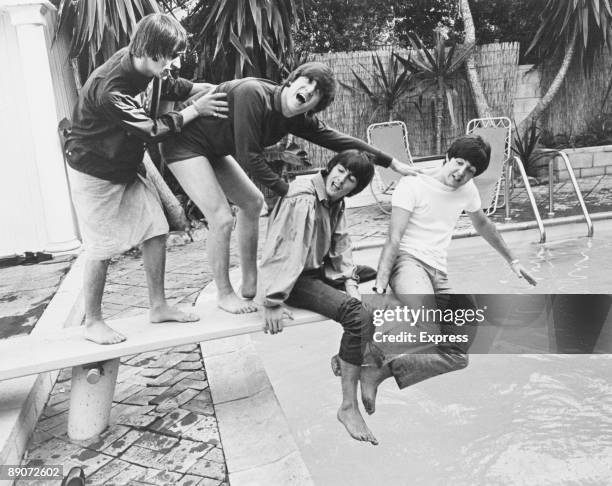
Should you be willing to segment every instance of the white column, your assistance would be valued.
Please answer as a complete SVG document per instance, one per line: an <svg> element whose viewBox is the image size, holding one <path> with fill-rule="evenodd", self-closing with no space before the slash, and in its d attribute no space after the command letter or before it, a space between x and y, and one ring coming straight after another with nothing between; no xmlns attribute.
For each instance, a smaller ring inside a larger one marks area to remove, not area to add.
<svg viewBox="0 0 612 486"><path fill-rule="evenodd" d="M29 118L29 126L23 129L30 132L30 142L35 154L35 165L41 196L46 236L43 250L53 252L68 251L79 247L71 211L71 204L64 160L57 130L57 115L47 46L44 29L45 20L43 16L47 9L55 9L47 0L31 3L17 0L14 5L7 5L5 0L3 8L9 13L12 24L15 28L19 45L19 51L23 72L23 80L27 95L23 106Z"/></svg>

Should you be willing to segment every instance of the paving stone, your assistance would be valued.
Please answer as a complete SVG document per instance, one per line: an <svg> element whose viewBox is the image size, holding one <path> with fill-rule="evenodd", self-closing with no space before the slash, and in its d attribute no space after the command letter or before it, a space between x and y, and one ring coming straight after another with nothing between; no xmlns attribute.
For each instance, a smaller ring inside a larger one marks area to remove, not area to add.
<svg viewBox="0 0 612 486"><path fill-rule="evenodd" d="M117 379L118 383L127 381L134 376L138 374L141 370L139 367L126 364L119 366L118 375Z"/></svg>
<svg viewBox="0 0 612 486"><path fill-rule="evenodd" d="M142 466L134 464L128 464L128 466L121 470L118 474L113 477L107 482L106 481L105 486L130 486L134 485L139 478L144 478L148 472L146 468Z"/></svg>
<svg viewBox="0 0 612 486"><path fill-rule="evenodd" d="M121 402L130 396L134 395L137 392L143 388L141 385L130 383L125 382L123 383L117 383L115 389L113 400L115 402Z"/></svg>
<svg viewBox="0 0 612 486"><path fill-rule="evenodd" d="M185 378L204 381L207 380L207 376L204 370L197 370L185 376Z"/></svg>
<svg viewBox="0 0 612 486"><path fill-rule="evenodd" d="M195 474L203 476L208 478L215 479L221 481L226 479L227 472L224 463L219 463L205 458L195 463L189 470L189 474ZM273 483L267 483L270 484L275 484Z"/></svg>
<svg viewBox="0 0 612 486"><path fill-rule="evenodd" d="M110 421L111 424L118 424L141 427L146 427L155 421L157 417L153 415L149 415L147 414L155 408L152 406L142 406L123 404L117 404L112 407Z"/></svg>
<svg viewBox="0 0 612 486"><path fill-rule="evenodd" d="M208 382L205 380L196 380L185 378L177 382L175 386L181 389L192 389L201 391L208 388Z"/></svg>
<svg viewBox="0 0 612 486"><path fill-rule="evenodd" d="M165 467L169 467L165 458L166 453L153 450L136 445L132 445L121 454L121 459L142 466L149 468L159 468L163 465Z"/></svg>
<svg viewBox="0 0 612 486"><path fill-rule="evenodd" d="M29 451L27 458L28 462L39 460L49 464L65 464L73 454L79 453L82 450L79 446L57 438L52 438L33 450Z"/></svg>
<svg viewBox="0 0 612 486"><path fill-rule="evenodd" d="M272 389L268 389L263 392L249 398L215 405L216 414L223 440L224 452L230 472L243 470L277 461L293 451L298 449L289 431L288 425Z"/></svg>
<svg viewBox="0 0 612 486"><path fill-rule="evenodd" d="M202 364L199 360L197 361L184 361L177 364L176 366L179 370L188 371L192 371L200 369L204 366Z"/></svg>
<svg viewBox="0 0 612 486"><path fill-rule="evenodd" d="M164 457L162 462L167 469L178 472L187 473L190 468L204 457L206 453L210 450L211 446L209 445L185 439L181 439L179 443Z"/></svg>
<svg viewBox="0 0 612 486"><path fill-rule="evenodd" d="M201 416L194 413L183 410L180 409L181 413L188 412L184 416L170 425L160 430L166 431L171 434L177 436L184 436L185 432L194 426L201 418Z"/></svg>
<svg viewBox="0 0 612 486"><path fill-rule="evenodd" d="M72 467L77 466L82 467L86 475L90 475L112 460L113 460L113 457L90 449L80 449L79 452L73 454L69 459L68 464L64 463L67 471Z"/></svg>
<svg viewBox="0 0 612 486"><path fill-rule="evenodd" d="M128 433L122 436L108 445L104 450L105 453L116 457L120 457L121 453L123 452L138 440L142 436L142 432L137 430L131 429Z"/></svg>
<svg viewBox="0 0 612 486"><path fill-rule="evenodd" d="M203 478L199 476L187 474L183 476L181 480L176 483L176 486L198 486L202 484Z"/></svg>
<svg viewBox="0 0 612 486"><path fill-rule="evenodd" d="M156 378L168 370L164 367L146 367L141 369L138 373L140 375L149 378Z"/></svg>
<svg viewBox="0 0 612 486"><path fill-rule="evenodd" d="M196 441L208 443L215 446L220 444L217 421L215 417L202 417L197 422L182 433L183 437Z"/></svg>
<svg viewBox="0 0 612 486"><path fill-rule="evenodd" d="M162 431L166 433L170 433L169 430L174 424L182 419L191 412L184 410L176 408L171 412L157 418L157 419L154 423L150 424L147 428L152 431Z"/></svg>
<svg viewBox="0 0 612 486"><path fill-rule="evenodd" d="M109 462L96 471L94 474L87 478L87 483L95 485L101 485L106 484L122 471L131 466L129 462L123 461L119 459L114 459Z"/></svg>
<svg viewBox="0 0 612 486"><path fill-rule="evenodd" d="M144 431L135 443L138 446L160 452L167 453L178 443L179 439L165 435L149 431Z"/></svg>
<svg viewBox="0 0 612 486"><path fill-rule="evenodd" d="M52 417L40 420L36 426L42 430L49 431L55 428L60 425L66 427L67 427L68 414L66 410Z"/></svg>
<svg viewBox="0 0 612 486"><path fill-rule="evenodd" d="M177 395L171 398L166 399L161 401L155 410L160 413L168 412L174 410L195 397L201 392L198 390L187 389L182 391Z"/></svg>
<svg viewBox="0 0 612 486"><path fill-rule="evenodd" d="M182 405L180 409L186 410L202 415L214 415L214 408L213 404L209 401L202 400L198 399L193 399L188 402Z"/></svg>
<svg viewBox="0 0 612 486"><path fill-rule="evenodd" d="M149 405L152 400L167 391L169 387L139 387L140 389L134 394L124 399L122 403L126 404L139 405Z"/></svg>
<svg viewBox="0 0 612 486"><path fill-rule="evenodd" d="M53 435L46 431L41 430L38 428L36 428L29 440L28 446L28 450L38 447L54 437Z"/></svg>
<svg viewBox="0 0 612 486"><path fill-rule="evenodd" d="M180 362L183 360L184 356L182 353L166 353L160 355L146 366L153 367L172 368L176 366Z"/></svg>
<svg viewBox="0 0 612 486"><path fill-rule="evenodd" d="M204 478L196 485L199 486L228 486L227 484L220 481L216 479L208 478Z"/></svg>
<svg viewBox="0 0 612 486"><path fill-rule="evenodd" d="M214 400L216 404L245 398L271 387L270 383L262 362L252 343L233 353L207 357L205 363L209 382L223 384L215 388L215 395Z"/></svg>
<svg viewBox="0 0 612 486"><path fill-rule="evenodd" d="M64 391L59 391L60 387L54 387L53 393L50 397L48 403L47 401L47 406L53 406L58 404L69 400L70 396L70 390Z"/></svg>
<svg viewBox="0 0 612 486"><path fill-rule="evenodd" d="M174 472L164 471L151 471L144 479L145 484L150 484L164 486L173 485L179 482L183 475L184 474Z"/></svg>
<svg viewBox="0 0 612 486"><path fill-rule="evenodd" d="M65 400L57 404L50 406L46 406L43 411L42 417L49 418L57 415L63 412L66 412L69 408L69 400Z"/></svg>
<svg viewBox="0 0 612 486"><path fill-rule="evenodd" d="M221 463L225 463L225 457L223 451L219 446L212 448L206 455L206 458L213 461Z"/></svg>
<svg viewBox="0 0 612 486"><path fill-rule="evenodd" d="M181 379L187 376L186 373L176 369L167 369L165 372L154 379L149 381L149 386L172 386L175 382L174 378ZM180 378L176 378L180 376Z"/></svg>
<svg viewBox="0 0 612 486"><path fill-rule="evenodd" d="M231 480L232 486L263 485L306 486L314 486L314 483L298 451L296 451L284 457L280 460L264 464L260 466L232 473Z"/></svg>
<svg viewBox="0 0 612 486"><path fill-rule="evenodd" d="M198 345L196 344L186 344L184 345L178 346L171 349L172 352L186 353L190 353L198 349Z"/></svg>
<svg viewBox="0 0 612 486"><path fill-rule="evenodd" d="M101 451L108 447L112 443L121 437L125 435L130 431L129 427L121 425L115 425L109 427L97 437L84 441L80 441L79 445L95 450Z"/></svg>
<svg viewBox="0 0 612 486"><path fill-rule="evenodd" d="M136 355L133 355L132 359L127 363L133 366L145 366L152 361L159 355L159 351L150 351L148 352L140 353Z"/></svg>

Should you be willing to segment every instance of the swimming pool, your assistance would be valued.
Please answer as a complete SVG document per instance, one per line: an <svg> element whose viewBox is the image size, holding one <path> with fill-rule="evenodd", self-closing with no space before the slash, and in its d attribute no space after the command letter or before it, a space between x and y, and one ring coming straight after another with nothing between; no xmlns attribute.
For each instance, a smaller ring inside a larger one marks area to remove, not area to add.
<svg viewBox="0 0 612 486"><path fill-rule="evenodd" d="M341 331L337 324L328 322L294 328L277 336L257 335L253 338L302 455L317 485L330 486L379 484L417 486L444 485L495 486L600 485L609 484L612 474L612 355L472 355L467 369L434 378L400 391L389 380L380 388L376 415L365 419L381 443L376 447L351 440L335 417L340 400L340 384L329 370L329 358L337 352ZM449 276L454 289L459 292L610 293L612 288L612 224L598 221L593 240L573 236L567 227L550 233L547 245L532 244L537 238L525 234L504 234L504 238L541 281L534 290L513 276L496 254L478 239L458 240L453 243L449 257ZM358 253L355 258L361 263L375 264L379 250L373 249Z"/></svg>

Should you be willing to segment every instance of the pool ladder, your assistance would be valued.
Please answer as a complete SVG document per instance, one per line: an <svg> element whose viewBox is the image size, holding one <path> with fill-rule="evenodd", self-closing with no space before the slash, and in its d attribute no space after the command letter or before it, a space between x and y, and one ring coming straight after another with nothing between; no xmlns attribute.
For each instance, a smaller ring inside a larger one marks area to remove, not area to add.
<svg viewBox="0 0 612 486"><path fill-rule="evenodd" d="M540 243L546 242L546 234L543 222L536 204L534 195L530 185L528 179L524 166L519 156L515 156L506 163L505 172L506 181L505 188L505 221L510 223L510 184L507 182L512 181L512 169L513 165L517 166L524 184L540 233ZM576 177L570 162L567 156L564 152L552 149L547 149L546 152L555 153L561 157L569 174L571 182L582 210L587 226L587 236L592 238L594 230L593 224L587 209L581 192L577 183ZM548 168L549 178L549 209L547 216L554 217L554 166L555 156L550 159Z"/></svg>

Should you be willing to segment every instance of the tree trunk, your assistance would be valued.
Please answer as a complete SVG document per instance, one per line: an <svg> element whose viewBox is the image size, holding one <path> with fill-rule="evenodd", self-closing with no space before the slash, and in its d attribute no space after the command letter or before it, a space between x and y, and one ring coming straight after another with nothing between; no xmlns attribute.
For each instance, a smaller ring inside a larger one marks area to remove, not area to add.
<svg viewBox="0 0 612 486"><path fill-rule="evenodd" d="M441 78L439 78L437 91L435 99L435 109L436 125L435 132L436 154L442 154L441 139L442 133L443 119L444 97L444 89L443 82Z"/></svg>
<svg viewBox="0 0 612 486"><path fill-rule="evenodd" d="M472 53L466 60L466 70L468 78L472 91L478 115L481 118L492 117L492 112L485 97L479 75L475 65L474 54ZM459 0L460 11L464 22L465 44L475 44L475 30L472 16L468 0Z"/></svg>
<svg viewBox="0 0 612 486"><path fill-rule="evenodd" d="M561 65L556 75L548 89L545 95L541 98L537 104L527 117L521 122L518 128L519 133L524 133L527 128L534 122L537 121L542 114L548 107L551 102L554 98L565 78L574 55L577 38L577 28L574 28L571 36Z"/></svg>

